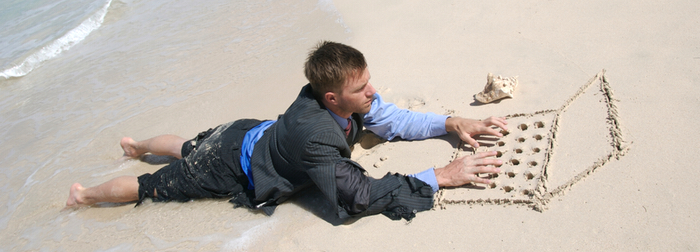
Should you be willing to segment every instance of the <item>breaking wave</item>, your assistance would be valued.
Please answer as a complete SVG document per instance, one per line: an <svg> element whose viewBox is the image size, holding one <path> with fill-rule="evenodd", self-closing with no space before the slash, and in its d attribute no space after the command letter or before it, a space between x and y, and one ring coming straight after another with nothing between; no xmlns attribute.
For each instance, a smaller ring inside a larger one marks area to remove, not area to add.
<svg viewBox="0 0 700 252"><path fill-rule="evenodd" d="M104 6L76 27L61 37L51 42L40 50L32 54L26 58L19 64L4 70L0 73L0 77L7 79L15 77L20 77L24 76L41 65L45 61L56 57L64 51L68 50L73 46L83 40L93 31L99 28L102 24L107 13L108 9L111 4L112 0L107 0Z"/></svg>

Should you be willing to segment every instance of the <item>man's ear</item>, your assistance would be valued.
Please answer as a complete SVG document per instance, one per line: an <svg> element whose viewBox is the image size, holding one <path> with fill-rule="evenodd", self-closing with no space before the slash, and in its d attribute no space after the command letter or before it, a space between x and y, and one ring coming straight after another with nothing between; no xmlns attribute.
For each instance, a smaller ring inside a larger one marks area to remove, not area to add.
<svg viewBox="0 0 700 252"><path fill-rule="evenodd" d="M338 105L337 95L334 93L330 91L329 91L324 94L324 100L328 103L334 105Z"/></svg>

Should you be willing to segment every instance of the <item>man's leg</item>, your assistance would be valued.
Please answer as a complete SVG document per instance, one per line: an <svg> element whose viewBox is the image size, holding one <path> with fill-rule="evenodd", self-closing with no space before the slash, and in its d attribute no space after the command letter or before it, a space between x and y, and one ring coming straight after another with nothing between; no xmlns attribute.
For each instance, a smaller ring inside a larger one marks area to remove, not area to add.
<svg viewBox="0 0 700 252"><path fill-rule="evenodd" d="M141 141L136 141L129 137L123 137L120 143L124 151L124 156L132 158L136 158L146 153L150 153L156 155L163 155L172 156L181 159L181 151L183 143L188 140L181 137L173 135L162 135Z"/></svg>
<svg viewBox="0 0 700 252"><path fill-rule="evenodd" d="M139 184L137 178L133 176L122 176L113 179L98 186L87 188L82 187L79 183L76 183L71 186L69 197L66 203L66 207L77 207L83 205L92 205L99 202L108 202L117 203L137 201Z"/></svg>

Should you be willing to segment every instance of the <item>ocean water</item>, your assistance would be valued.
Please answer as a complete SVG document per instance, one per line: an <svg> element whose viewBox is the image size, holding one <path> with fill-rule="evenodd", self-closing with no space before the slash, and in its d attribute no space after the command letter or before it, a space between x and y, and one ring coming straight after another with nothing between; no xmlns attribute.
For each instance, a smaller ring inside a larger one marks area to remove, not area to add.
<svg viewBox="0 0 700 252"><path fill-rule="evenodd" d="M16 0L6 2L0 16L0 22L3 28L0 35L3 39L1 44L3 49L0 53L0 65L2 70L0 77L8 78L24 76L43 62L56 56L82 40L101 25L111 1L38 1L22 1Z"/></svg>
<svg viewBox="0 0 700 252"><path fill-rule="evenodd" d="M352 38L353 31L344 24L332 1L227 1L58 0L0 0L0 92L0 232L0 251L31 250L183 250L199 249L226 250L244 249L279 222L279 217L266 217L240 209L232 209L226 201L205 201L188 203L132 205L108 204L76 210L63 210L70 185L77 181L88 187L120 175L138 175L161 167L136 160L122 160L118 142L121 136L130 135L139 138L170 132L189 133L201 131L238 116L252 116L259 113L266 117L283 112L283 108L238 107L236 102L255 98L245 94L256 90L257 82L291 80L270 93L270 99L293 99L294 93L304 84L301 69L306 52L317 42L324 39L346 42ZM275 77L270 71L288 75Z"/></svg>

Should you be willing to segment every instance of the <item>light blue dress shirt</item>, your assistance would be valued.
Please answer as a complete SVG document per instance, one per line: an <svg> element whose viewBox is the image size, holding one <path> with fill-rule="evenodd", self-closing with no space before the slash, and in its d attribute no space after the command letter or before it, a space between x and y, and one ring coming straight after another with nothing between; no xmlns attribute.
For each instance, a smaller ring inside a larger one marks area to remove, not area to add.
<svg viewBox="0 0 700 252"><path fill-rule="evenodd" d="M446 134L445 121L448 116L431 113L422 113L399 108L394 104L385 102L380 95L375 93L370 111L364 115L364 126L366 128L384 139L391 140L397 137L407 140L419 140ZM244 173L249 177L249 190L254 188L250 169L250 159L255 144L262 136L265 130L271 126L275 121L266 121L250 130L246 134L242 144L241 163ZM434 172L434 167L419 173L408 175L416 178L430 185L434 192L438 192L439 188ZM348 123L347 118L343 118L328 110L329 112L342 128L346 127Z"/></svg>

